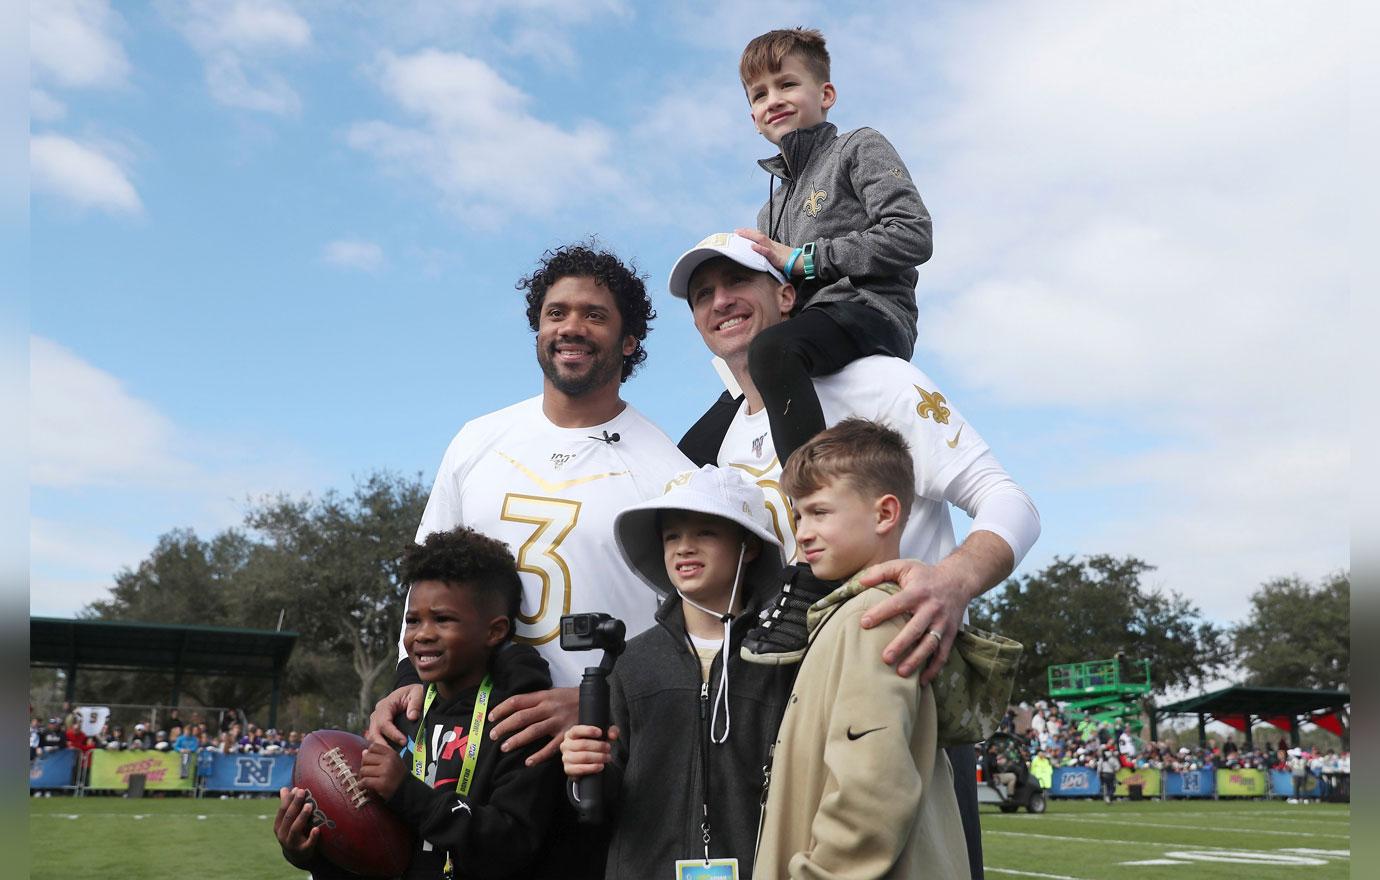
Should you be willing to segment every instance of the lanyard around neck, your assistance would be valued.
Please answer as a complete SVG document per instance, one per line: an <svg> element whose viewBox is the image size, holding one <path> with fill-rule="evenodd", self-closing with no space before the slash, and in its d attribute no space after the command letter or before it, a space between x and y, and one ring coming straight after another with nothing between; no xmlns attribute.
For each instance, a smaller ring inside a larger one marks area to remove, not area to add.
<svg viewBox="0 0 1380 880"><path fill-rule="evenodd" d="M456 787L457 794L467 796L472 783L486 720L488 703L493 686L492 676L486 675L481 683L477 693L460 774ZM425 783L426 769L427 729L426 717L437 694L437 687L433 684L428 687L414 748L412 774Z"/></svg>

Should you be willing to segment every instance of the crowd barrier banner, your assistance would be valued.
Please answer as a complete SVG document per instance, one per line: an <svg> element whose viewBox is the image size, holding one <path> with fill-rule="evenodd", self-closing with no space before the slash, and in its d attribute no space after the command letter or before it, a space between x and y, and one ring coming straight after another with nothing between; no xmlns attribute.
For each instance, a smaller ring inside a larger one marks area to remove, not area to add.
<svg viewBox="0 0 1380 880"><path fill-rule="evenodd" d="M1182 772L1167 772L1163 773L1164 785L1164 795L1168 797L1183 797L1187 798L1206 797L1213 797L1215 793L1215 774L1213 770L1201 769L1196 771Z"/></svg>
<svg viewBox="0 0 1380 880"><path fill-rule="evenodd" d="M29 775L29 789L50 789L68 787L75 785L75 773L80 753L79 749L64 749L43 754L31 761Z"/></svg>
<svg viewBox="0 0 1380 880"><path fill-rule="evenodd" d="M1222 797L1264 797L1268 792L1268 783L1265 771L1257 769L1217 769L1216 774L1216 782L1217 794Z"/></svg>
<svg viewBox="0 0 1380 880"><path fill-rule="evenodd" d="M274 792L283 787L291 787L291 783L295 757L282 755L230 754L215 754L207 753L202 759L210 758L210 774L203 773L205 780L204 789L208 791L225 792Z"/></svg>
<svg viewBox="0 0 1380 880"><path fill-rule="evenodd" d="M1058 767L1054 769L1050 794L1057 797L1095 797L1100 795L1100 788L1098 774L1092 767Z"/></svg>
<svg viewBox="0 0 1380 880"><path fill-rule="evenodd" d="M1296 797L1292 775L1291 771L1275 770L1269 771L1271 792L1275 795L1282 797ZM1325 781L1311 774L1305 778L1303 787L1302 796L1309 798L1319 798L1327 794L1329 787Z"/></svg>
<svg viewBox="0 0 1380 880"><path fill-rule="evenodd" d="M130 776L143 773L146 777L145 788L149 790L193 790L195 778L194 767L190 767L184 777L181 754L174 752L144 751L134 752L113 752L98 750L92 753L92 763L87 788L101 790L128 789Z"/></svg>
<svg viewBox="0 0 1380 880"><path fill-rule="evenodd" d="M1154 768L1144 768L1134 769L1122 768L1116 775L1116 787L1115 794L1120 797L1129 797L1129 785L1142 785L1142 794L1147 797L1158 797L1161 793L1161 771Z"/></svg>

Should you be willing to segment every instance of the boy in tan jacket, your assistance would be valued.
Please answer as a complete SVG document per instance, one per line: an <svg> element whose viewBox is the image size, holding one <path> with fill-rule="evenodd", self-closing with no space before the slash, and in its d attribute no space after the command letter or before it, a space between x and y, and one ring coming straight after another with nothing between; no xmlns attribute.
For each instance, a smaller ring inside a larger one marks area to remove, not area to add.
<svg viewBox="0 0 1380 880"><path fill-rule="evenodd" d="M861 628L859 617L897 587L861 588L854 576L869 566L896 558L914 484L911 458L904 439L892 429L861 419L847 419L814 437L793 454L782 475L782 487L795 503L797 549L818 578L846 582L812 606L808 614L809 642L772 751L755 877L800 880L847 878L969 878L970 871L949 761L939 744L934 693L913 676L902 677L875 659L904 623L900 618L872 629Z"/></svg>

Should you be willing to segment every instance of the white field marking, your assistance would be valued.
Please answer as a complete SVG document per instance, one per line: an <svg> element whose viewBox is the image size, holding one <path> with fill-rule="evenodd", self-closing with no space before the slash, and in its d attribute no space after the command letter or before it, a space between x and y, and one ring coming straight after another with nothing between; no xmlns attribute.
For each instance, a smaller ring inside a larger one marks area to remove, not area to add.
<svg viewBox="0 0 1380 880"><path fill-rule="evenodd" d="M1179 859L1189 862L1206 862L1257 865L1306 866L1322 866L1328 864L1326 859L1302 856L1275 851L1236 850L1232 851L1225 851L1184 850L1165 853L1166 858Z"/></svg>
<svg viewBox="0 0 1380 880"><path fill-rule="evenodd" d="M1008 874L1020 876L1042 878L1048 878L1048 880L1082 880L1082 878L1078 878L1065 875L1035 872L995 867L988 865L984 865L984 871L1003 874Z"/></svg>
<svg viewBox="0 0 1380 880"><path fill-rule="evenodd" d="M1343 810L1310 813L1313 818L1307 818L1282 810L1262 809L1258 810L1184 811L1174 810L1167 807L1165 812L1175 817L1210 817L1227 816L1268 817L1271 821L1331 824L1350 821L1350 810ZM1070 815L1088 816L1127 816L1127 811L1114 810L1080 811ZM1012 814L990 814L995 819L1023 819L1038 820L1042 816L1028 813L1014 813ZM1134 815L1156 815L1152 810Z"/></svg>
<svg viewBox="0 0 1380 880"><path fill-rule="evenodd" d="M1129 826L1134 827L1208 831L1222 833L1243 833L1255 835L1275 836L1314 837L1350 840L1350 835L1300 831L1269 830L1215 826L1160 823L1104 819L1065 815L1057 815L1049 818L1061 821L1081 822L1092 824Z"/></svg>
<svg viewBox="0 0 1380 880"><path fill-rule="evenodd" d="M1120 862L1121 866L1150 866L1179 865L1186 864L1184 862L1173 859L1151 859L1145 860Z"/></svg>
<svg viewBox="0 0 1380 880"><path fill-rule="evenodd" d="M1181 841L1172 842L1139 840L1129 840L1106 838L1094 838L1064 835L1041 834L1029 832L1004 831L983 828L983 835L991 835L1012 836L1053 841L1068 841L1081 843L1126 845L1147 847L1182 848L1186 845ZM1195 850L1216 850L1230 852L1242 852L1241 848L1203 845L1196 845ZM1275 850L1253 850L1264 853L1275 852Z"/></svg>
<svg viewBox="0 0 1380 880"><path fill-rule="evenodd" d="M265 820L272 817L265 815L250 816L246 815L200 815L173 813L157 814L131 814L104 812L95 812L80 814L52 814L50 818L59 818L71 820L100 818L105 819L132 819L136 820L187 819L195 818L199 820L212 819L220 820L229 819L250 819Z"/></svg>
<svg viewBox="0 0 1380 880"><path fill-rule="evenodd" d="M1296 854L1321 856L1327 858L1350 858L1350 850L1332 850L1309 848L1301 848L1291 847L1280 850L1282 852L1292 853Z"/></svg>

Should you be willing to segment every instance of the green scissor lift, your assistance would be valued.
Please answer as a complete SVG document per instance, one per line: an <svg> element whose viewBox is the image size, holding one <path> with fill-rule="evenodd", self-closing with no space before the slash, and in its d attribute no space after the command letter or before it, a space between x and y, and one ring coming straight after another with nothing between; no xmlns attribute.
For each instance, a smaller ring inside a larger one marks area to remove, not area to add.
<svg viewBox="0 0 1380 880"><path fill-rule="evenodd" d="M1066 702L1070 708L1088 711L1094 720L1115 722L1124 719L1137 719L1141 711L1138 698L1152 691L1149 660L1133 660L1119 658L1049 666L1047 673L1050 696Z"/></svg>

